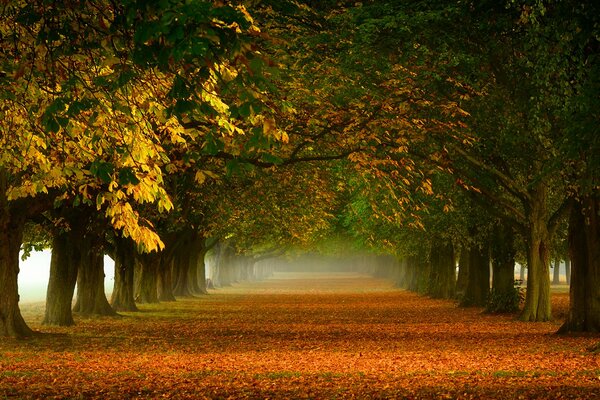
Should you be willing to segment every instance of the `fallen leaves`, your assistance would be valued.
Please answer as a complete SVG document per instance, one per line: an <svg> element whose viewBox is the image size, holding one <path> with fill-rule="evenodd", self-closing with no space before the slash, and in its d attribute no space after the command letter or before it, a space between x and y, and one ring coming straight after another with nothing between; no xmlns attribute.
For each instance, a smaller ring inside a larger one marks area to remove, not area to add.
<svg viewBox="0 0 600 400"><path fill-rule="evenodd" d="M300 274L295 280L280 278L218 290L207 297L180 299L176 302L143 306L142 312L127 314L122 318L78 319L76 328L42 328L47 333L26 341L5 341L0 344L0 396L23 398L333 398L590 398L600 393L600 357L585 350L598 341L597 337L566 337L553 335L560 323L522 323L509 316L483 315L480 309L459 309L452 302L430 299L394 289L389 282L356 275L330 275L321 280L308 279ZM28 322L40 329L41 309L24 307ZM564 295L557 295L558 302L564 302Z"/></svg>

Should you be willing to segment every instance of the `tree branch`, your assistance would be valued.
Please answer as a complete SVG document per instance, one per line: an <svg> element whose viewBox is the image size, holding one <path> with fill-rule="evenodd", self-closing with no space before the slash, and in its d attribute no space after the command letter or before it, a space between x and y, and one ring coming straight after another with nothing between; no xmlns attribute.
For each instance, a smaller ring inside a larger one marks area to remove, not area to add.
<svg viewBox="0 0 600 400"><path fill-rule="evenodd" d="M573 204L574 199L569 197L565 199L559 207L554 212L549 219L548 224L548 228L550 235L554 235L558 227L559 223L570 211Z"/></svg>
<svg viewBox="0 0 600 400"><path fill-rule="evenodd" d="M529 193L522 189L509 177L496 169L468 154L465 150L453 145L447 145L446 147L458 153L463 159L476 168L483 170L489 174L490 174L493 179L504 187L508 191L524 203L528 203L531 199Z"/></svg>
<svg viewBox="0 0 600 400"><path fill-rule="evenodd" d="M247 163L258 167L267 168L278 166L284 166L303 162L320 161L327 161L343 159L354 153L361 151L360 147L355 149L351 149L337 154L300 157L298 157L285 159L280 162L269 162L261 160L259 157L249 158L236 156L227 152L221 151L213 155L207 156L210 157L226 160L236 160L243 163Z"/></svg>

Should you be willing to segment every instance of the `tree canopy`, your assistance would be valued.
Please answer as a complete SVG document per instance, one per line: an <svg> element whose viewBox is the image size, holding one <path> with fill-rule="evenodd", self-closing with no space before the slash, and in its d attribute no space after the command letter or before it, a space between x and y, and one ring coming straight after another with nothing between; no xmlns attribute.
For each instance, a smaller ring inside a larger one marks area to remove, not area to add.
<svg viewBox="0 0 600 400"><path fill-rule="evenodd" d="M42 231L51 236L73 231L84 219L63 210L96 214L88 228L105 250L130 237L140 258L157 263L156 271L187 270L175 251L185 239L206 253L209 241L234 243L235 251L258 255L266 249L314 249L336 237L358 252L389 253L401 259L418 256L429 264L430 294L455 295L441 286L454 285L454 274L436 269L438 258L453 258L444 268L454 271L455 257L470 258L470 277L495 249L510 256L491 255L513 267L517 247L522 246L529 274L522 320L541 321L551 318L548 268L557 233L569 218L586 226L586 236L574 240L586 244L587 264L596 266L598 207L600 136L598 130L599 9L593 2L516 1L496 2L373 1L359 2L268 1L244 2L177 1L163 2L99 0L60 2L10 0L0 4L0 228L0 312L7 316L0 327L0 335L25 335L29 333L18 311L18 253L24 242L52 242L27 224L55 226ZM489 246L502 240L507 246Z"/></svg>

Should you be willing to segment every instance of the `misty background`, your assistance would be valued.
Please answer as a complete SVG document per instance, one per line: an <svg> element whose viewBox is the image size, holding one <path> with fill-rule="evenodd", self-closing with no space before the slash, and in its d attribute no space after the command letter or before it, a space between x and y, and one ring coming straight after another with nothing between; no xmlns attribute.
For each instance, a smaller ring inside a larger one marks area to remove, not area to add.
<svg viewBox="0 0 600 400"><path fill-rule="evenodd" d="M45 301L49 275L51 255L51 250L33 252L24 262L21 258L20 265L20 272L18 276L20 303L25 303ZM105 289L108 296L111 292L114 285L114 261L106 255L104 259Z"/></svg>

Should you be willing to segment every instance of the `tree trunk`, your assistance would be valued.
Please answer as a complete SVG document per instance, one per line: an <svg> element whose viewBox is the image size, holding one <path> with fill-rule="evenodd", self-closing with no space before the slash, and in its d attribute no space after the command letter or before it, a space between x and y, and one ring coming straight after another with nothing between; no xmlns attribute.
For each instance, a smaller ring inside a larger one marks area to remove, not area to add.
<svg viewBox="0 0 600 400"><path fill-rule="evenodd" d="M193 296L189 289L189 284L188 279L192 256L192 251L190 247L190 243L186 241L186 245L182 247L174 257L173 272L173 277L174 281L173 292L174 296L187 297Z"/></svg>
<svg viewBox="0 0 600 400"><path fill-rule="evenodd" d="M600 198L599 194L584 197L580 202L576 202L572 208L570 217L568 238L570 259L572 264L570 292L570 307L568 316L566 321L558 332L600 332Z"/></svg>
<svg viewBox="0 0 600 400"><path fill-rule="evenodd" d="M20 217L16 218L12 218L5 195L5 184L0 184L0 337L9 337L18 338L27 337L33 335L33 331L28 327L23 318L18 305L19 299L18 289L19 255L21 245L24 226L24 221ZM1 173L0 179L5 175Z"/></svg>
<svg viewBox="0 0 600 400"><path fill-rule="evenodd" d="M562 261L558 258L556 259L555 260L553 270L553 277L552 284L555 285L559 285L560 283L560 261Z"/></svg>
<svg viewBox="0 0 600 400"><path fill-rule="evenodd" d="M525 265L521 265L520 267L519 278L521 282L525 282L526 281L525 272L526 270L526 266Z"/></svg>
<svg viewBox="0 0 600 400"><path fill-rule="evenodd" d="M462 299L465 295L468 282L469 260L470 253L464 246L461 250L459 260L459 267L457 280L456 285L456 298Z"/></svg>
<svg viewBox="0 0 600 400"><path fill-rule="evenodd" d="M551 239L547 224L546 199L546 189L542 187L532 194L531 208L528 213L529 217L528 235L526 243L527 249L527 264L528 270L526 295L524 308L519 318L523 321L549 321L552 317L551 312L549 266L549 243L551 243Z"/></svg>
<svg viewBox="0 0 600 400"><path fill-rule="evenodd" d="M135 280L135 300L139 303L158 303L159 301L158 297L157 280L161 258L160 254L155 252L147 254L142 254L136 253L135 268L134 276Z"/></svg>
<svg viewBox="0 0 600 400"><path fill-rule="evenodd" d="M115 239L114 261L115 265L115 281L110 303L113 309L117 311L128 311L132 312L139 311L135 303L135 299L134 295L135 289L134 275L135 255L136 248L134 242L130 239L117 236Z"/></svg>
<svg viewBox="0 0 600 400"><path fill-rule="evenodd" d="M203 248L202 252L198 255L197 278L197 282L199 290L199 294L208 294L206 280L207 277L206 272L206 266L205 257L207 252L207 248Z"/></svg>
<svg viewBox="0 0 600 400"><path fill-rule="evenodd" d="M216 249L215 266L214 272L215 270L214 282L215 286L229 286L233 283L232 274L231 267L232 269L232 251L227 243L219 243L219 245Z"/></svg>
<svg viewBox="0 0 600 400"><path fill-rule="evenodd" d="M75 286L77 280L79 263L81 258L80 250L78 246L73 246L74 242L81 233L79 232L71 231L57 234L53 237L49 280L46 299L46 303L45 316L43 322L44 325L70 326L74 324L72 312L72 304Z"/></svg>
<svg viewBox="0 0 600 400"><path fill-rule="evenodd" d="M237 273L236 274L236 280L243 281L247 281L251 279L249 257L245 255L239 255L235 257L235 264Z"/></svg>
<svg viewBox="0 0 600 400"><path fill-rule="evenodd" d="M407 262L407 280L406 289L413 292L417 292L418 280L418 276L417 272L418 264L417 257L413 255L408 257Z"/></svg>
<svg viewBox="0 0 600 400"><path fill-rule="evenodd" d="M438 240L434 240L431 250L430 257L431 269L428 293L431 297L448 299L453 297L456 283L455 269L454 250L451 242Z"/></svg>
<svg viewBox="0 0 600 400"><path fill-rule="evenodd" d="M174 276L175 262L174 257L170 256L163 251L159 263L157 279L157 286L158 300L161 301L171 302L176 300L174 293L173 274Z"/></svg>
<svg viewBox="0 0 600 400"><path fill-rule="evenodd" d="M416 292L419 294L428 294L429 290L431 271L431 262L427 259L427 255L423 250L417 257L416 269L417 279L417 288Z"/></svg>
<svg viewBox="0 0 600 400"><path fill-rule="evenodd" d="M196 233L190 246L191 251L190 255L187 280L189 292L193 295L204 294L207 293L202 290L198 283L199 269L201 263L204 264L205 244L205 239L200 235Z"/></svg>
<svg viewBox="0 0 600 400"><path fill-rule="evenodd" d="M571 262L570 257L567 257L565 260L565 269L566 281L567 285L570 285L571 281Z"/></svg>
<svg viewBox="0 0 600 400"><path fill-rule="evenodd" d="M519 293L514 285L514 277L515 259L516 253L514 245L514 233L512 227L500 222L494 229L494 236L491 247L492 257L492 289L487 307L487 311L494 312L513 312L518 310L520 300Z"/></svg>
<svg viewBox="0 0 600 400"><path fill-rule="evenodd" d="M407 289L407 278L408 274L407 263L407 258L402 258L398 259L398 272L395 283L397 287L403 289Z"/></svg>
<svg viewBox="0 0 600 400"><path fill-rule="evenodd" d="M78 240L72 241L71 245L80 246L80 260L77 281L77 301L72 311L87 315L116 315L116 313L112 308L107 300L104 285L104 254L100 246L90 237L86 235Z"/></svg>
<svg viewBox="0 0 600 400"><path fill-rule="evenodd" d="M469 255L467 283L465 293L460 303L461 306L465 307L470 306L485 307L489 293L490 277L490 269L489 250L487 246L481 248L477 245L468 250Z"/></svg>

